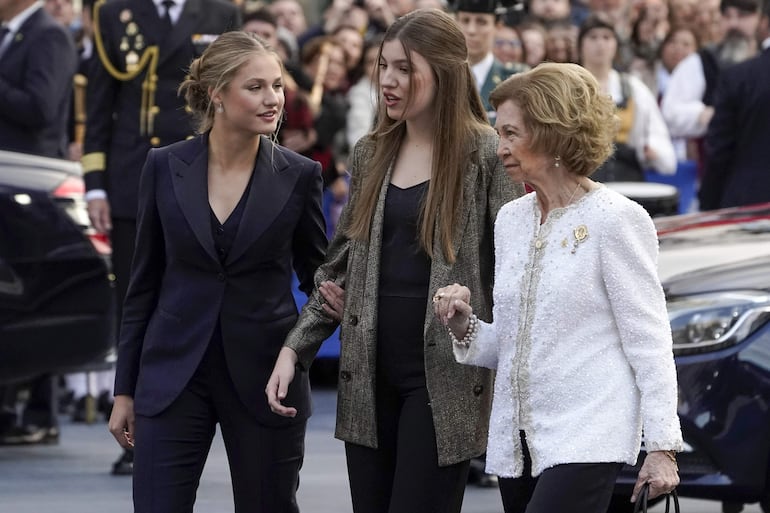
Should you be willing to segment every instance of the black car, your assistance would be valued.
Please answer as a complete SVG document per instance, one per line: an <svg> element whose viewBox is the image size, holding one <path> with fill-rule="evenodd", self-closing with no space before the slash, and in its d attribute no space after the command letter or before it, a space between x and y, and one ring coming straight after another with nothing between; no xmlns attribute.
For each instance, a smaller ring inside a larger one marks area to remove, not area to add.
<svg viewBox="0 0 770 513"><path fill-rule="evenodd" d="M759 503L764 512L770 513L770 204L655 219L660 241L659 271L666 295L679 383L679 413L686 449L678 455L681 482L678 491L681 496L722 501L724 513L737 513L745 503ZM626 467L618 483L611 511L630 511L628 499L642 460L641 454L636 468Z"/></svg>
<svg viewBox="0 0 770 513"><path fill-rule="evenodd" d="M43 374L64 372L102 359L113 348L112 327L113 295L108 266L109 246L90 233L83 200L83 183L79 165L65 161L0 151L0 385L29 379Z"/></svg>

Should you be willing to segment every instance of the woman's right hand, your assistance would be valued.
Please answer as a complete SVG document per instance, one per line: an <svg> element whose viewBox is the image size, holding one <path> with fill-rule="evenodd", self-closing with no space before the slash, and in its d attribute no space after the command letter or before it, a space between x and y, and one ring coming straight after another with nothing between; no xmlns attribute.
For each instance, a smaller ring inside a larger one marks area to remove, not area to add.
<svg viewBox="0 0 770 513"><path fill-rule="evenodd" d="M295 417L297 413L296 408L285 406L280 402L286 398L289 386L293 380L295 373L295 368L298 358L295 351L287 347L283 347L280 352L277 359L272 373L269 379L265 390L271 411L279 415L286 417Z"/></svg>
<svg viewBox="0 0 770 513"><path fill-rule="evenodd" d="M319 285L319 291L326 302L321 305L325 312L338 322L341 322L343 314L344 308L345 290L341 287L332 281L326 280Z"/></svg>
<svg viewBox="0 0 770 513"><path fill-rule="evenodd" d="M109 430L121 447L128 449L134 446L135 440L134 436L135 430L135 425L134 402L132 397L127 395L115 395L112 410L108 424Z"/></svg>
<svg viewBox="0 0 770 513"><path fill-rule="evenodd" d="M445 287L439 288L433 297L434 313L444 325L449 327L456 338L460 340L464 337L469 326L469 320L473 312L470 302L470 290L466 287L456 283Z"/></svg>

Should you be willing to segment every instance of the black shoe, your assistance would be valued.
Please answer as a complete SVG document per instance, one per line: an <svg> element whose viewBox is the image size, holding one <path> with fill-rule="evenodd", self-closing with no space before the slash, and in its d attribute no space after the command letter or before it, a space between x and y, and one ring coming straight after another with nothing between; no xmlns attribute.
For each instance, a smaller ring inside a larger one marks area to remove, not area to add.
<svg viewBox="0 0 770 513"><path fill-rule="evenodd" d="M117 460L113 463L112 468L112 475L133 475L133 460L134 456L132 451L124 450L124 451Z"/></svg>
<svg viewBox="0 0 770 513"><path fill-rule="evenodd" d="M35 444L47 444L54 445L59 443L59 429L56 427L43 427L29 425L25 426L14 426L0 433L0 446L26 445Z"/></svg>

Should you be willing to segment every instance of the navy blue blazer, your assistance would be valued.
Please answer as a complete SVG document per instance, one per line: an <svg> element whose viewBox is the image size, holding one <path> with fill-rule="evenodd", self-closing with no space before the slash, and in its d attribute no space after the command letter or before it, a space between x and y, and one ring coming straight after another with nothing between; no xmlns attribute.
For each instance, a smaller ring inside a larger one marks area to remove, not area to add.
<svg viewBox="0 0 770 513"><path fill-rule="evenodd" d="M303 292L312 291L314 270L322 262L327 242L322 207L322 184L319 164L278 145L262 136L253 178L236 238L225 262L220 264L212 234L207 188L208 139L205 135L149 151L140 182L136 246L119 339L115 394L133 395L135 412L148 417L160 413L176 399L197 368L211 340L216 324L220 322L226 362L239 396L246 408L264 425L282 425L306 419L310 401L307 373L299 372L285 401L302 412L293 420L274 415L267 405L264 389L286 335L299 317L291 291L292 271L296 271Z"/></svg>
<svg viewBox="0 0 770 513"><path fill-rule="evenodd" d="M23 23L0 59L0 149L60 158L66 156L67 123L72 92L73 77L77 68L77 53L71 36L41 7Z"/></svg>
<svg viewBox="0 0 770 513"><path fill-rule="evenodd" d="M715 96L715 112L706 135L706 167L699 192L700 210L747 205L770 201L770 117L770 49L766 49L756 57L732 67L726 73L721 73Z"/></svg>

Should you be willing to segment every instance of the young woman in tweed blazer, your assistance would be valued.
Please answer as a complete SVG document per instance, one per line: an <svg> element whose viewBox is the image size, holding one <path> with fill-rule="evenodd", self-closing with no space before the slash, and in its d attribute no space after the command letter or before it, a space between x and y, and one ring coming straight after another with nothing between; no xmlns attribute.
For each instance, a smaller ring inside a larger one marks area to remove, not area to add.
<svg viewBox="0 0 770 513"><path fill-rule="evenodd" d="M460 511L470 459L485 451L492 380L490 371L456 364L446 328L434 317L431 299L438 286L448 282L471 283L479 292L473 306L479 317L490 320L493 266L493 224L499 207L524 192L506 176L495 153L497 137L489 126L469 68L464 36L451 16L437 10L418 10L399 19L388 29L380 49L377 85L379 94L378 121L372 133L357 142L352 155L351 195L323 264L315 275L316 288L284 345L266 390L273 412L290 417L298 412L291 404L283 404L297 365L308 368L321 344L339 324L322 292L336 286L345 288L344 309L341 318L341 346L336 437L345 441L353 508L360 513L413 511L451 513Z"/></svg>

